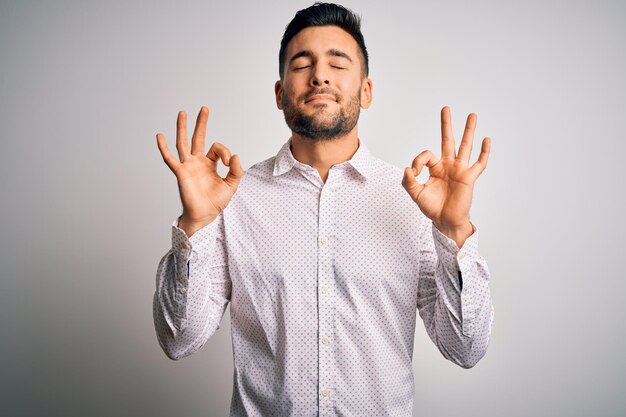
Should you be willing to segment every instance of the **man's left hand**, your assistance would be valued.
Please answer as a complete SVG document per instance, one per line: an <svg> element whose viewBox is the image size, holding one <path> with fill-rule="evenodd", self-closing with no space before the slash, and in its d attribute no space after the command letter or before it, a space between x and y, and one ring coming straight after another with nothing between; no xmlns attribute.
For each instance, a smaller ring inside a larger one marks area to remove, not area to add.
<svg viewBox="0 0 626 417"><path fill-rule="evenodd" d="M455 241L460 249L465 240L473 233L474 229L469 219L469 212L473 194L473 188L477 179L486 168L490 149L490 139L486 137L482 142L481 151L477 161L470 167L469 163L477 117L474 113L469 114L460 146L457 154L452 130L450 109L446 106L441 110L442 156L438 161L430 150L423 151L412 161L412 166L405 169L402 184L412 198L418 205L420 209L433 223L440 231ZM428 168L430 177L426 183L422 184L418 183L415 177L419 175L424 165Z"/></svg>

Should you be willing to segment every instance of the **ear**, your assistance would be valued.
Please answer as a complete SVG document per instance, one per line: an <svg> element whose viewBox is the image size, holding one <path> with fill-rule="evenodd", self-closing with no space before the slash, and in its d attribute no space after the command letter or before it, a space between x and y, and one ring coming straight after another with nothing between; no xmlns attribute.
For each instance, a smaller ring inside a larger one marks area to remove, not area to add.
<svg viewBox="0 0 626 417"><path fill-rule="evenodd" d="M371 105L372 97L372 91L373 87L372 80L368 78L364 78L362 82L361 91L360 89L361 107L366 110Z"/></svg>
<svg viewBox="0 0 626 417"><path fill-rule="evenodd" d="M282 100L283 91L281 79L275 82L275 90L276 102L278 109L282 110L283 109Z"/></svg>

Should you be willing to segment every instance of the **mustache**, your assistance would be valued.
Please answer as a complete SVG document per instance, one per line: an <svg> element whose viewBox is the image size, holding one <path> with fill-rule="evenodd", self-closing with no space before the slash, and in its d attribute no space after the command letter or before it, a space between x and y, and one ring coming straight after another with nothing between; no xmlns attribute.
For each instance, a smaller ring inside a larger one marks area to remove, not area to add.
<svg viewBox="0 0 626 417"><path fill-rule="evenodd" d="M325 88L317 89L313 90L305 94L303 98L303 102L308 100L314 96L320 94L324 94L333 96L335 99L335 101L339 102L341 98L341 96L335 91L329 87L323 87Z"/></svg>

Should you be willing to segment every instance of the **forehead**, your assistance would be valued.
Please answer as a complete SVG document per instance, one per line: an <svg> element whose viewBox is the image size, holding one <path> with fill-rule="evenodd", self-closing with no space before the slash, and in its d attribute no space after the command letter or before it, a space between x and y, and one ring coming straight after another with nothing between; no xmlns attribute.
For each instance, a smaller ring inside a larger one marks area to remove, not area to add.
<svg viewBox="0 0 626 417"><path fill-rule="evenodd" d="M315 26L306 28L297 33L288 44L286 56L287 60L292 56L300 51L307 50L315 54L324 55L329 49L338 49L356 59L358 52L358 45L352 36L344 30L336 26Z"/></svg>

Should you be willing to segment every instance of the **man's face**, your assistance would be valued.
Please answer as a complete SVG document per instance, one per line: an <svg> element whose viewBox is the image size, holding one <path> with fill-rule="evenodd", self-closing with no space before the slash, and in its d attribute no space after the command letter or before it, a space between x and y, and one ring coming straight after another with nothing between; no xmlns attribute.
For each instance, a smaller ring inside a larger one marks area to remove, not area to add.
<svg viewBox="0 0 626 417"><path fill-rule="evenodd" d="M312 140L328 140L344 136L354 129L358 120L360 109L370 107L372 82L363 76L362 61L358 45L352 36L339 27L333 26L315 26L303 29L290 41L287 47L283 80L276 82L275 90L278 109L283 109L286 123L293 132Z"/></svg>

